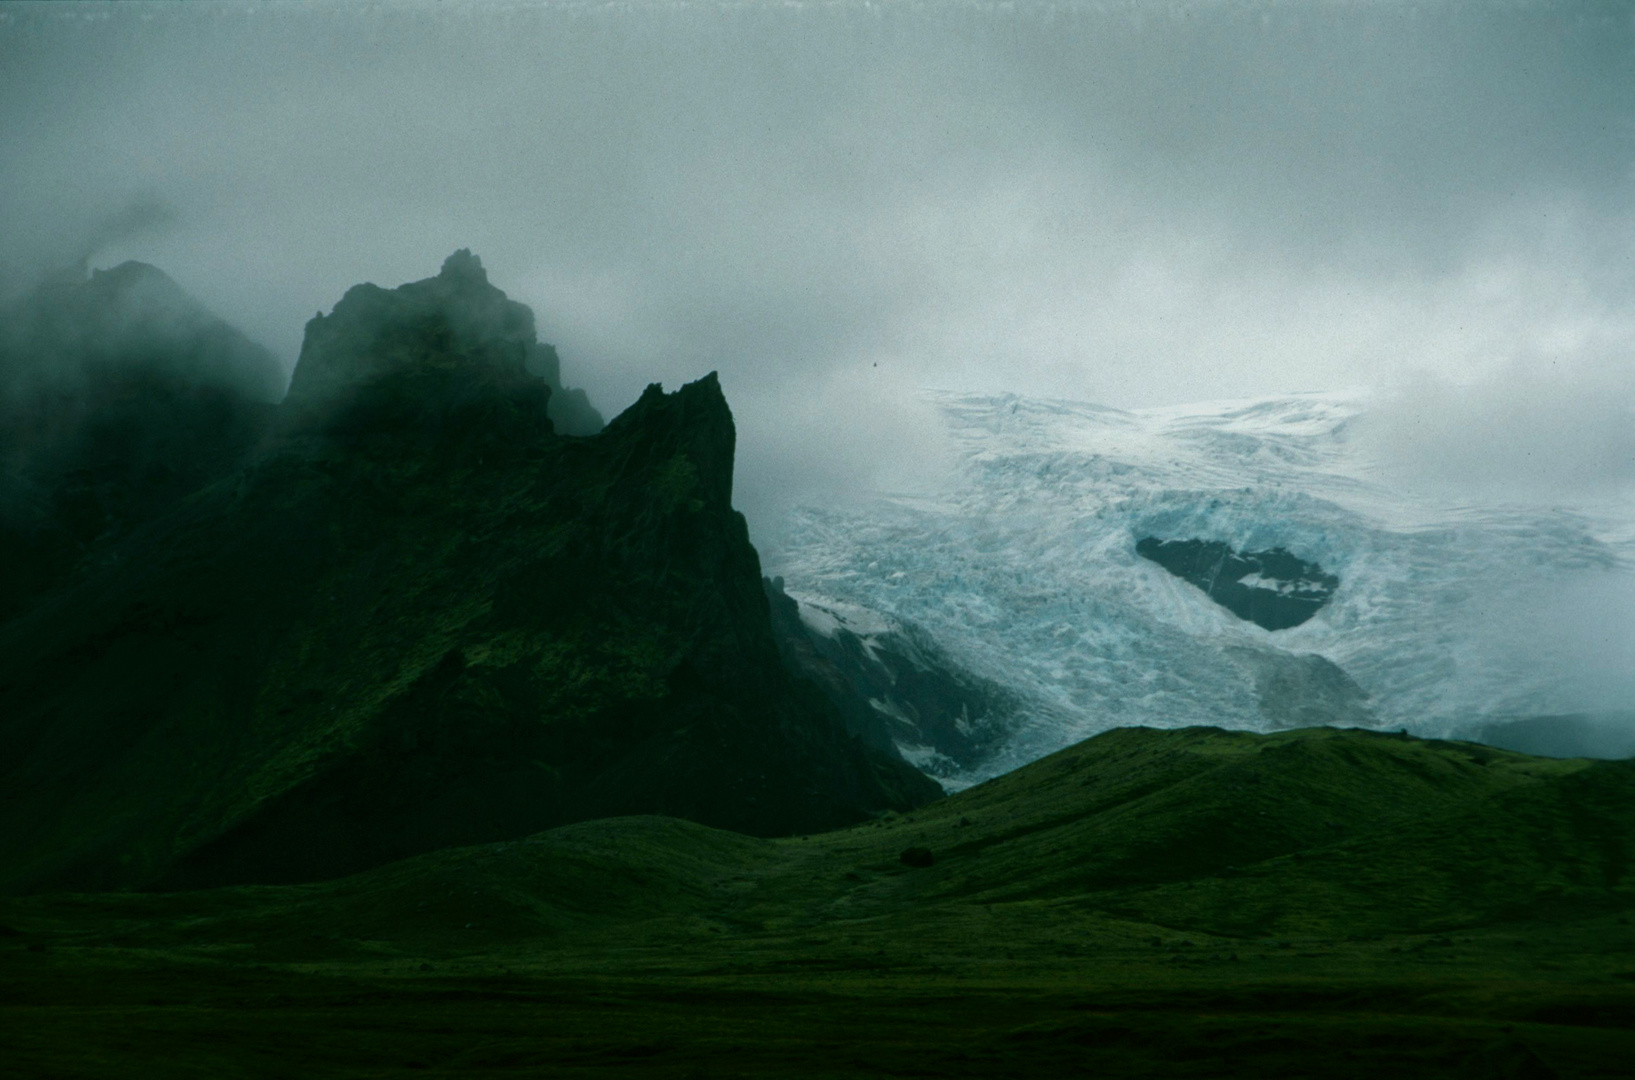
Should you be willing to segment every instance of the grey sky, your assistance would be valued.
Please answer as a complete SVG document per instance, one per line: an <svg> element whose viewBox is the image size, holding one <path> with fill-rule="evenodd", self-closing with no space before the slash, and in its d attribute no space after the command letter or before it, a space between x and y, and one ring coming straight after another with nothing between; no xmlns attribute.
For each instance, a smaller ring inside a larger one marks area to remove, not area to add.
<svg viewBox="0 0 1635 1080"><path fill-rule="evenodd" d="M740 420L744 498L879 481L878 466L914 456L912 386L1017 390L1128 406L1356 385L1432 385L1452 403L1436 418L1399 414L1404 430L1448 427L1497 394L1520 429L1549 444L1568 401L1597 411L1596 430L1619 428L1635 394L1635 10L1623 3L782 4L0 5L0 267L11 286L95 247L92 264L149 260L293 365L304 321L362 279L390 285L430 275L455 247L475 249L497 284L532 307L574 383L612 416L655 379L670 386L717 368ZM1593 469L1622 482L1635 474L1616 437ZM1553 403L1535 414L1510 385L1550 386Z"/></svg>

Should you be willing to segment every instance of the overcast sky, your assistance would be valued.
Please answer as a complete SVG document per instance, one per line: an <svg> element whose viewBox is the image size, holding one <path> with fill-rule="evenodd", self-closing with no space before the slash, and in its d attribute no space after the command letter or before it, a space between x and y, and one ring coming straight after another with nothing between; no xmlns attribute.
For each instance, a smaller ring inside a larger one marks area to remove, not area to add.
<svg viewBox="0 0 1635 1080"><path fill-rule="evenodd" d="M150 260L293 366L304 322L360 280L389 286L430 275L453 248L472 247L500 287L532 306L565 374L611 416L654 380L672 386L718 368L740 422L741 490L866 485L920 435L911 388L997 389L1133 405L1374 385L1431 454L1449 423L1476 422L1481 439L1552 447L1555 474L1630 481L1635 358L1635 8L1626 3L744 3L445 3L416 4L0 5L0 271L8 288L90 251L93 265Z"/></svg>

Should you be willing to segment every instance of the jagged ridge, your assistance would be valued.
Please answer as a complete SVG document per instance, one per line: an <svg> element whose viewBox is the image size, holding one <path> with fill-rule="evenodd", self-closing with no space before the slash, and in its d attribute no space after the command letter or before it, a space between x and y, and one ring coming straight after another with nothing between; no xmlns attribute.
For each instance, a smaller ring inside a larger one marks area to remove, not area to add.
<svg viewBox="0 0 1635 1080"><path fill-rule="evenodd" d="M0 769L0 879L12 887L120 887L319 879L437 847L515 836L586 817L654 811L761 835L821 829L939 796L934 781L853 739L817 692L792 684L776 656L756 553L730 500L734 432L730 410L713 375L668 395L655 386L597 437L562 437L545 418L550 390L525 370L526 332L485 339L461 304L470 282L447 289L410 285L403 300L425 317L404 327L388 317L395 301L355 289L316 329L301 362L332 366L331 375L298 371L275 447L248 468L198 493L114 548L108 561L50 602L0 628L0 736L19 751ZM339 341L385 352L340 363Z"/></svg>

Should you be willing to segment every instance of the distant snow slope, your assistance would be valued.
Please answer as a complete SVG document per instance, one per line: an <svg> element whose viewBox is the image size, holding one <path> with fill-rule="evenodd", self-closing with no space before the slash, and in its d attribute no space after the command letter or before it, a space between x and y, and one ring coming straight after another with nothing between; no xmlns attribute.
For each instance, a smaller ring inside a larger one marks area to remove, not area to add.
<svg viewBox="0 0 1635 1080"><path fill-rule="evenodd" d="M930 395L958 452L956 479L941 495L880 495L850 507L798 509L767 561L795 596L836 609L836 600L910 620L934 636L954 660L1019 692L1030 704L1026 720L992 758L956 780L956 786L1000 773L1110 726L1207 724L1263 730L1367 692L1366 705L1336 709L1332 719L1434 735L1457 733L1486 718L1619 706L1589 699L1606 651L1608 605L1635 596L1635 506L1557 508L1492 502L1479 505L1409 494L1386 485L1355 434L1362 398L1323 394L1134 411L1061 401L938 393ZM1236 618L1197 589L1134 553L1138 538L1222 540L1238 550L1283 547L1341 577L1334 599L1307 624L1273 632Z"/></svg>

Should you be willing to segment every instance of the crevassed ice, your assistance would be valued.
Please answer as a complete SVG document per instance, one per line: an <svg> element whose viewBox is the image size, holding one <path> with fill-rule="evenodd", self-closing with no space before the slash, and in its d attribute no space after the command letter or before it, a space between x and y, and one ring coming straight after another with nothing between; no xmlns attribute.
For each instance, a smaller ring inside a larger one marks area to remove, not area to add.
<svg viewBox="0 0 1635 1080"><path fill-rule="evenodd" d="M1366 689L1381 726L1429 735L1451 734L1485 717L1560 712L1585 707L1585 645L1574 607L1614 586L1632 596L1635 508L1570 508L1441 502L1389 486L1351 433L1365 406L1361 396L1318 394L1134 411L1008 395L931 393L960 462L952 483L937 494L877 496L846 507L804 507L793 513L766 558L794 594L822 597L826 609L866 622L851 605L918 623L970 670L1017 689L1033 704L1015 738L964 782L1000 773L1101 730L1121 725L1265 727L1252 674L1229 647L1322 654ZM1185 582L1135 554L1135 541L1146 536L1222 540L1241 551L1283 547L1341 578L1333 600L1302 626L1272 632L1238 619Z"/></svg>

